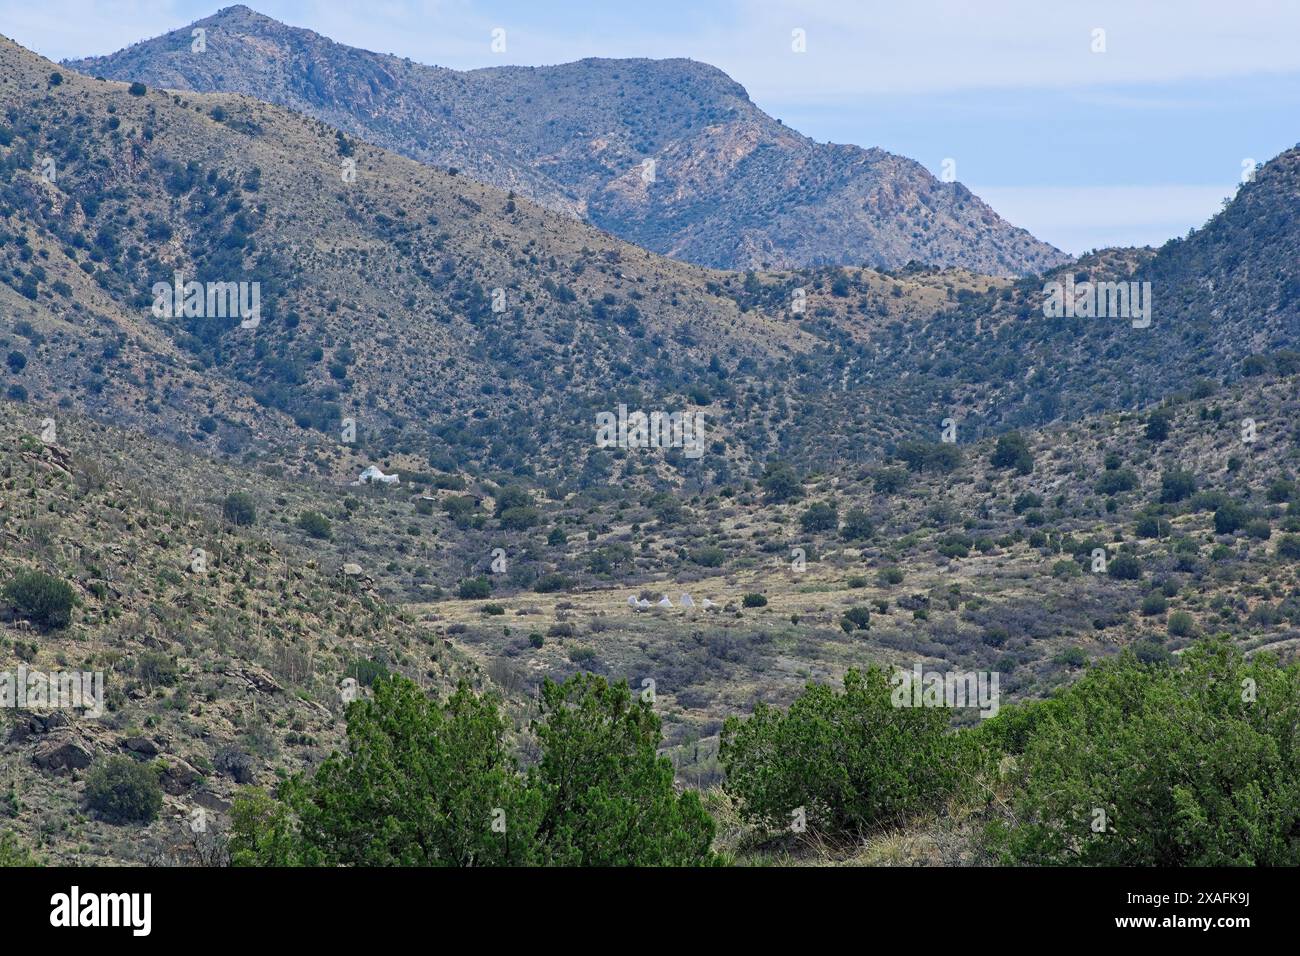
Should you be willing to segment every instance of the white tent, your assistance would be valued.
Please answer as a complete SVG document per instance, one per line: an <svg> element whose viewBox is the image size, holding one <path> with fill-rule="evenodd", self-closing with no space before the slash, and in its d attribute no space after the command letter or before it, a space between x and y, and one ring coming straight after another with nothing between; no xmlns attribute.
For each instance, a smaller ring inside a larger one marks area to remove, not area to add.
<svg viewBox="0 0 1300 956"><path fill-rule="evenodd" d="M680 596L679 601L679 606L686 608L691 608L695 607L695 602L688 593L683 592Z"/></svg>
<svg viewBox="0 0 1300 956"><path fill-rule="evenodd" d="M638 606L638 601L637 597L633 595L628 597L627 602L630 607L635 608Z"/></svg>
<svg viewBox="0 0 1300 956"><path fill-rule="evenodd" d="M704 598L701 606L706 610L710 609L716 606L714 602L707 598Z"/></svg>
<svg viewBox="0 0 1300 956"><path fill-rule="evenodd" d="M652 607L649 601L645 599L641 599L638 603L638 608L643 610Z"/></svg>
<svg viewBox="0 0 1300 956"><path fill-rule="evenodd" d="M394 484L399 484L399 478L397 474L388 475L384 474L381 469L373 465L367 467L353 484L356 486L375 483Z"/></svg>
<svg viewBox="0 0 1300 956"><path fill-rule="evenodd" d="M664 595L658 603L658 606L662 608L672 608L675 607L667 595Z"/></svg>

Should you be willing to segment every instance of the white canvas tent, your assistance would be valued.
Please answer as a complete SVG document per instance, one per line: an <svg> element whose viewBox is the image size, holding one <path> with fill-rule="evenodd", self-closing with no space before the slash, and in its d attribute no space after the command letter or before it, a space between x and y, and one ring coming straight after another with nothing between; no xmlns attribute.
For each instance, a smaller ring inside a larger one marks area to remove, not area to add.
<svg viewBox="0 0 1300 956"><path fill-rule="evenodd" d="M384 474L378 467L371 465L362 472L357 481L351 483L355 486L377 483L390 484L399 484L399 478L397 474L388 475Z"/></svg>

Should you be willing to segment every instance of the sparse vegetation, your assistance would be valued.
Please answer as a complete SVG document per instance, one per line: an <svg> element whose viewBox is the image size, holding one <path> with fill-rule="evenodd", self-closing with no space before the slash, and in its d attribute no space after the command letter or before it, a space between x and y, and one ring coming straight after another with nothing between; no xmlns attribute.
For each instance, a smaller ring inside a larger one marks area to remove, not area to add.
<svg viewBox="0 0 1300 956"><path fill-rule="evenodd" d="M76 596L71 587L64 581L38 570L22 570L17 573L4 585L4 598L20 616L39 626L47 628L65 628L70 624Z"/></svg>
<svg viewBox="0 0 1300 956"><path fill-rule="evenodd" d="M92 767L86 778L86 799L88 807L107 821L114 824L147 823L156 818L162 807L162 790L154 767L123 756L109 756Z"/></svg>

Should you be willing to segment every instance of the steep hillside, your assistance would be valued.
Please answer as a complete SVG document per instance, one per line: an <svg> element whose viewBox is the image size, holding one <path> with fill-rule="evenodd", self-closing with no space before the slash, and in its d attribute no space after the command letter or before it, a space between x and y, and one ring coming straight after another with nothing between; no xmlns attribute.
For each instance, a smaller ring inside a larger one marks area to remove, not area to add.
<svg viewBox="0 0 1300 956"><path fill-rule="evenodd" d="M6 42L0 48L0 98L7 121L0 150L0 207L9 347L22 355L8 371L14 396L74 406L234 454L312 445L313 469L351 479L372 457L399 455L396 465L472 466L570 484L623 477L702 484L748 470L806 432L826 435L800 453L811 461L851 451L855 458L909 433L934 415L929 383L894 371L910 323L1001 282L959 271L900 274L827 270L744 278L667 260L508 194L348 139L299 114L230 94L173 94L79 77ZM637 468L622 450L594 449L594 416L619 408L704 412L711 452L701 460L671 453ZM179 273L185 282L257 284L259 315L249 328L236 316L157 314L158 295ZM888 414L864 421L858 390L880 375L899 379ZM887 326L894 337L880 346L863 340ZM345 419L356 424L356 437L343 440Z"/></svg>
<svg viewBox="0 0 1300 956"><path fill-rule="evenodd" d="M623 379L653 393L677 387L725 345L733 360L759 360L779 349L807 350L814 341L791 322L779 329L706 288L708 274L618 242L593 229L459 177L342 139L313 120L236 96L183 98L69 75L52 80L53 66L6 41L0 53L7 127L3 147L4 254L11 307L34 352L21 372L48 393L24 386L32 396L52 401L74 394L93 408L164 418L175 434L214 434L235 450L291 429L314 427L337 441L342 417L357 418L359 446L384 434L463 421L488 404L503 407L534 430L579 430L586 444L592 415L569 411L584 402L615 408L604 392L612 365L636 365ZM185 282L258 284L259 316L247 327L238 316L157 315L156 283L172 283L179 272ZM108 338L117 345L89 361L90 383L45 368L43 360L67 364L78 350L60 347L47 356L37 343L57 333ZM205 372L209 394L201 403L157 400L187 389L187 372ZM140 353L136 374L102 375L105 360L122 369ZM146 396L112 393L127 387Z"/></svg>
<svg viewBox="0 0 1300 956"><path fill-rule="evenodd" d="M944 329L934 358L944 352L953 362L954 396L967 403L987 428L1073 417L1108 408L1138 408L1161 396L1196 387L1202 380L1223 381L1260 374L1274 368L1288 374L1296 367L1300 330L1300 220L1296 210L1300 187L1300 147L1271 159L1205 227L1155 250L1106 250L1036 280L1026 280L988 295L969 297L930 327ZM1045 284L1072 281L1082 302L1086 283L1125 283L1147 292L1148 318L1045 316Z"/></svg>
<svg viewBox="0 0 1300 956"><path fill-rule="evenodd" d="M212 837L223 827L230 796L242 784L272 785L278 772L312 766L342 741L345 680L360 678L362 685L387 670L404 673L434 691L445 691L461 679L485 686L480 670L405 613L380 598L367 574L347 575L312 551L309 538L277 527L275 494L259 494L253 524L234 523L222 509L226 494L259 487L239 470L180 458L168 446L49 409L34 419L29 406L0 400L0 581L6 586L21 573L40 572L69 585L74 605L65 627L35 621L6 599L0 599L0 672L101 672L103 712L6 705L0 720L0 830L14 830L47 861L72 864L200 862L195 849L211 846L193 831L197 813ZM126 756L156 769L166 795L158 819L146 827L116 825L87 810L87 774L112 756Z"/></svg>
<svg viewBox="0 0 1300 956"><path fill-rule="evenodd" d="M813 142L757 109L741 86L713 67L686 60L589 60L542 68L504 67L461 72L354 49L235 5L192 25L111 55L68 62L83 73L179 90L240 92L320 118L352 135L437 166L456 167L478 180L518 192L664 255L719 268L787 268L831 263L896 269L911 261L1001 275L1037 272L1066 261L1065 255L1005 222L959 183L941 183L918 163L880 150ZM203 52L193 51L192 30L206 30ZM653 178L643 175L645 162L653 160Z"/></svg>
<svg viewBox="0 0 1300 956"><path fill-rule="evenodd" d="M521 479L558 494L618 480L653 489L701 489L759 473L769 459L782 457L807 470L870 462L902 442L937 439L943 419L952 419L965 442L1008 427L1039 425L1111 409L1140 409L1196 382L1230 380L1287 358L1298 331L1293 277L1295 164L1290 152L1270 163L1204 231L1158 251L1111 250L1046 277L1151 282L1151 324L1119 319L1044 316L1044 280L1005 281L958 271L819 269L743 275L711 271L660 257L511 195L348 139L298 114L231 94L169 94L66 74L13 44L3 45L5 143L0 145L7 347L21 355L6 370L12 395L81 408L232 454L302 451L308 472L351 481L368 463L401 470L466 470L502 482ZM595 447L596 415L630 409L703 412L708 438L701 457ZM243 328L238 318L156 317L153 288L180 273L200 281L259 283L261 316L256 328Z"/></svg>
<svg viewBox="0 0 1300 956"><path fill-rule="evenodd" d="M459 678L506 693L519 729L541 679L590 671L654 690L668 749L684 786L718 783L717 735L721 720L762 702L788 704L808 679L837 680L847 668L872 663L1000 673L1002 703L1043 695L1075 678L1081 667L1132 645L1145 660L1167 660L1203 634L1226 634L1247 653L1265 650L1293 660L1300 645L1300 446L1296 378L1266 374L1199 398L1179 397L1157 414L1115 414L1029 434L1005 456L992 438L927 462L903 448L894 462L732 486L710 497L642 494L627 486L535 503L528 523L498 508L506 491L473 484L425 496L406 489L349 490L224 464L55 410L0 401L0 584L37 569L71 585L76 603L66 627L39 627L5 595L0 601L0 641L12 668L104 670L109 708L99 720L21 708L7 716L0 765L9 788L0 804L0 830L13 829L36 851L61 862L196 861L189 820L202 807L219 833L235 787L315 764L341 740L341 682L394 670L441 692ZM110 823L86 807L89 768L115 754L158 767L166 794L161 818L146 827ZM431 587L415 605L397 609L383 596L413 574ZM253 523L237 524L223 505L230 491L249 495ZM959 858L921 846L913 861ZM47 417L56 421L55 441L40 440ZM627 597L643 597L652 607L633 611Z"/></svg>

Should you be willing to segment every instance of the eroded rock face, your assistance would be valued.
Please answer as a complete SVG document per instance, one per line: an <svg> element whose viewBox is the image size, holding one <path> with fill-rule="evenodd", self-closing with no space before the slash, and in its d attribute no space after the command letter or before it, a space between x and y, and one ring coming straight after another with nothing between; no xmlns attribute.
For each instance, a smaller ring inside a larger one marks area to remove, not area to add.
<svg viewBox="0 0 1300 956"><path fill-rule="evenodd" d="M203 775L187 762L177 757L169 755L164 757L160 761L163 767L160 777L160 782L165 792L174 796L179 796L186 793L203 780Z"/></svg>
<svg viewBox="0 0 1300 956"><path fill-rule="evenodd" d="M32 757L33 763L43 771L59 774L90 767L95 755L90 748L81 741L69 734L61 734L42 741L37 745Z"/></svg>
<svg viewBox="0 0 1300 956"><path fill-rule="evenodd" d="M262 693L277 693L283 691L281 685L268 673L260 667L251 665L243 667L230 667L226 672L229 676L245 682L252 688Z"/></svg>
<svg viewBox="0 0 1300 956"><path fill-rule="evenodd" d="M224 813L228 812L231 806L231 802L226 800L215 794L205 790L196 791L192 796L192 800L200 806L218 813Z"/></svg>
<svg viewBox="0 0 1300 956"><path fill-rule="evenodd" d="M18 720L10 731L8 742L13 743L20 743L52 732L71 725L69 719L62 711L53 711L46 713L21 713Z"/></svg>
<svg viewBox="0 0 1300 956"><path fill-rule="evenodd" d="M122 746L133 753L148 757L156 756L159 752L158 746L152 741L147 738L140 736L125 738L122 742Z"/></svg>

